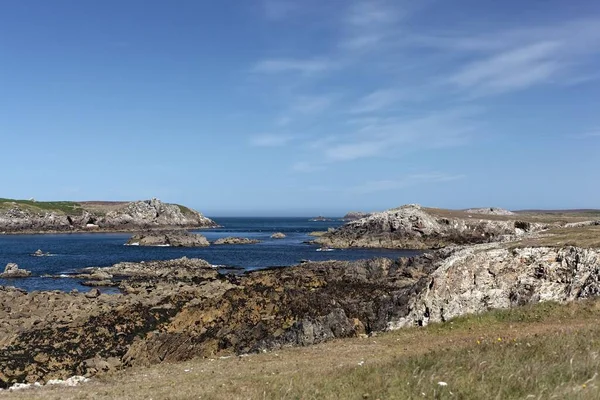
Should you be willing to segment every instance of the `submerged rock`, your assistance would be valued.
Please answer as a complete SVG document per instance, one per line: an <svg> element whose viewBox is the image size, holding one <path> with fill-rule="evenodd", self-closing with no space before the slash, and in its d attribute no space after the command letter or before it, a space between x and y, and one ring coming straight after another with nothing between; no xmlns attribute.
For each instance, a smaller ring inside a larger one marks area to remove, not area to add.
<svg viewBox="0 0 600 400"><path fill-rule="evenodd" d="M259 240L240 237L226 237L224 238L220 238L213 242L214 245L227 245L248 244L256 244L262 242Z"/></svg>
<svg viewBox="0 0 600 400"><path fill-rule="evenodd" d="M205 247L210 245L207 239L201 234L196 234L185 231L150 231L134 235L127 241L126 245L147 246L160 246L183 247Z"/></svg>
<svg viewBox="0 0 600 400"><path fill-rule="evenodd" d="M19 268L18 264L14 263L8 263L5 268L3 273L0 273L0 278L20 278L27 277L31 276L31 272L27 270Z"/></svg>

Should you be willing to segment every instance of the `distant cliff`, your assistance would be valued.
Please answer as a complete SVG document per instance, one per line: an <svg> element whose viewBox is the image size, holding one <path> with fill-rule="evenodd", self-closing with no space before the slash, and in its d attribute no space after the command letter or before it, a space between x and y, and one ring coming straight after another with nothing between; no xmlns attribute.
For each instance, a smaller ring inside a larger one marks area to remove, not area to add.
<svg viewBox="0 0 600 400"><path fill-rule="evenodd" d="M0 233L7 233L91 231L129 231L143 229L164 228L194 228L213 227L218 226L215 222L196 211L180 205L164 203L157 199L129 202L38 202L34 200L22 200L0 199Z"/></svg>

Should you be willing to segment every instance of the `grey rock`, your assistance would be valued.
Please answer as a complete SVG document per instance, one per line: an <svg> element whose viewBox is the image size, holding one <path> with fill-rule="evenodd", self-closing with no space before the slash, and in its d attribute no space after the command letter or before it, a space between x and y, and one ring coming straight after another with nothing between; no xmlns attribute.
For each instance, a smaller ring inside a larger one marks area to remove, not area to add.
<svg viewBox="0 0 600 400"><path fill-rule="evenodd" d="M92 299L95 298L99 297L101 294L101 293L98 288L94 288L92 289L86 293L85 292L85 297Z"/></svg>
<svg viewBox="0 0 600 400"><path fill-rule="evenodd" d="M441 217L431 213L416 204L410 204L395 209L373 214L368 217L347 223L341 227L316 239L316 243L331 247L343 248L352 247L397 248L409 248L416 249L439 248L451 245L472 244L506 240L531 232L537 231L547 228L547 224L525 222L516 220L509 220L465 218L451 218Z"/></svg>
<svg viewBox="0 0 600 400"><path fill-rule="evenodd" d="M35 233L73 231L133 231L142 229L171 228L202 228L219 226L214 222L197 211L179 205L164 203L157 199L125 203L111 202L95 202L81 203L81 208L76 212L67 213L59 210L53 210L37 209L15 202L6 204L10 207L0 210L0 231L9 233L18 232L31 232Z"/></svg>
<svg viewBox="0 0 600 400"><path fill-rule="evenodd" d="M372 213L369 213L357 211L351 211L342 217L343 222L344 221L352 221L368 217L372 215Z"/></svg>
<svg viewBox="0 0 600 400"><path fill-rule="evenodd" d="M282 239L286 237L285 233L277 232L271 235L272 240L273 239Z"/></svg>
<svg viewBox="0 0 600 400"><path fill-rule="evenodd" d="M133 236L128 240L127 245L152 246L190 247L203 247L211 245L204 236L200 234L195 234L185 231L147 231L149 232L140 233Z"/></svg>
<svg viewBox="0 0 600 400"><path fill-rule="evenodd" d="M515 215L515 213L511 211L503 209L501 208L491 207L489 208L473 208L465 210L466 213L476 214L495 215Z"/></svg>
<svg viewBox="0 0 600 400"><path fill-rule="evenodd" d="M256 244L262 242L259 240L240 237L226 237L224 238L220 238L213 242L214 245L227 245L248 244Z"/></svg>
<svg viewBox="0 0 600 400"><path fill-rule="evenodd" d="M8 263L5 268L3 273L0 273L0 278L20 278L27 277L31 276L31 272L27 270L19 268L19 266L15 263Z"/></svg>
<svg viewBox="0 0 600 400"><path fill-rule="evenodd" d="M427 280L424 290L408 301L410 313L404 317L389 323L389 329L415 325L425 325L431 322L441 322L461 315L479 313L493 309L508 308L529 303L548 301L564 302L600 295L600 251L596 249L585 249L574 247L554 248L542 247L534 248L530 247L510 249L498 244L485 244L453 250L447 258L439 262L435 270Z"/></svg>

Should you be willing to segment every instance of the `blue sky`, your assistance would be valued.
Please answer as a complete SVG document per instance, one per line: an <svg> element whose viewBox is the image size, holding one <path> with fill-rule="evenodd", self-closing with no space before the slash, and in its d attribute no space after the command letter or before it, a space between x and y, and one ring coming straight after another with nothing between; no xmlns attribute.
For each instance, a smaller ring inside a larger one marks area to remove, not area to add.
<svg viewBox="0 0 600 400"><path fill-rule="evenodd" d="M600 2L555 0L371 1L230 1L55 1L10 0L2 2L0 17L0 131L3 172L0 176L1 197L90 200L97 199L131 200L154 197L195 207L209 215L338 215L350 210L380 210L408 203L451 208L498 206L513 209L536 208L599 208L600 190L597 177L600 167Z"/></svg>

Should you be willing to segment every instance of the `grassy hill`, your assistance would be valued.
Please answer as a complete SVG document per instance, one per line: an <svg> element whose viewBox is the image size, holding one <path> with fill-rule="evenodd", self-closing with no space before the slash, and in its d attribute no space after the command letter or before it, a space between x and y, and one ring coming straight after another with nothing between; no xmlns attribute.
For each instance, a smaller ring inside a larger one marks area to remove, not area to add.
<svg viewBox="0 0 600 400"><path fill-rule="evenodd" d="M53 211L68 214L80 214L84 209L81 203L66 201L55 201L43 202L32 200L21 200L0 198L0 210L11 208L17 205L33 212L48 212Z"/></svg>

